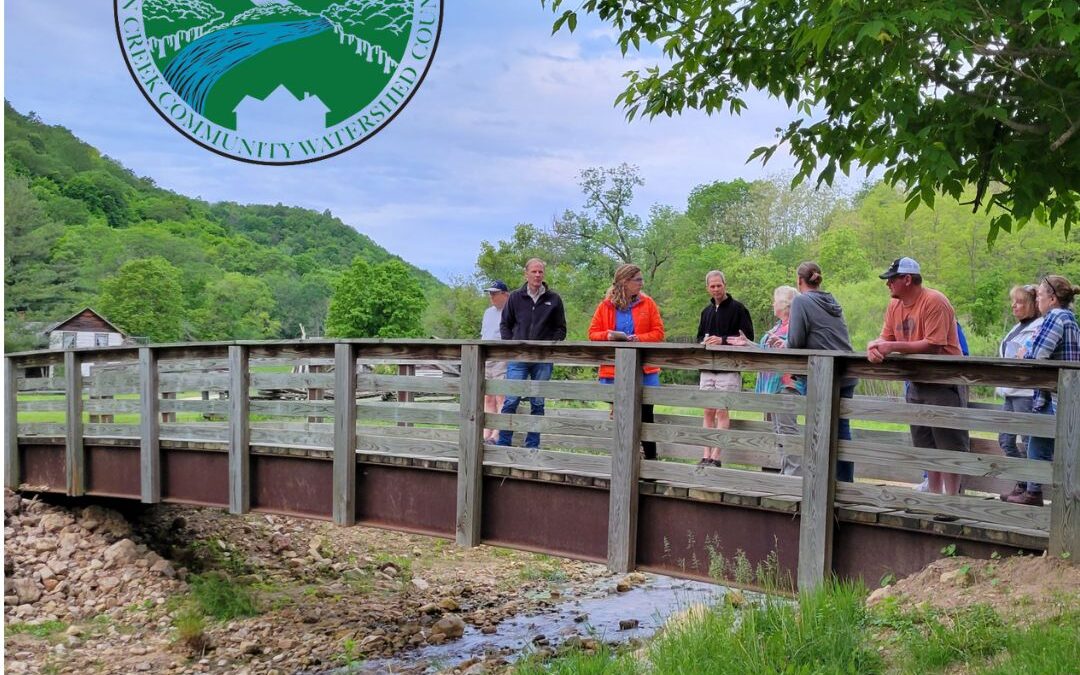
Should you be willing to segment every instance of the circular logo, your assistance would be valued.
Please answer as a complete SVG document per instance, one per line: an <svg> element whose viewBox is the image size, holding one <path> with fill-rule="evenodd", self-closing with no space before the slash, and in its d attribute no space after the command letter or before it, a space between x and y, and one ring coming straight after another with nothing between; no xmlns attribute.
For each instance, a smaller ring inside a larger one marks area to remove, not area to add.
<svg viewBox="0 0 1080 675"><path fill-rule="evenodd" d="M355 147L387 125L416 93L431 63L441 30L443 0L114 0L117 35L130 73L148 101L168 123L197 144L226 157L259 164L296 164L324 159Z"/></svg>

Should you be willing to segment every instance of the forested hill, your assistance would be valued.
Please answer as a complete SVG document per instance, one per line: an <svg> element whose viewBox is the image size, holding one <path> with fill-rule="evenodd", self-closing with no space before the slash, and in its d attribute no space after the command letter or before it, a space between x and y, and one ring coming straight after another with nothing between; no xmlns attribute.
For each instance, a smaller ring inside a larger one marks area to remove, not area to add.
<svg viewBox="0 0 1080 675"><path fill-rule="evenodd" d="M33 114L22 115L5 101L5 329L8 348L29 347L31 330L66 317L86 305L96 306L122 266L133 260L149 260L139 271L144 274L175 276L180 286L173 318L177 339L270 338L299 336L301 323L309 335L321 335L334 280L357 256L372 265L399 259L329 213L280 205L242 205L226 202L212 204L162 189L150 178L139 177L60 126L50 126ZM429 294L443 285L431 274L401 261Z"/></svg>

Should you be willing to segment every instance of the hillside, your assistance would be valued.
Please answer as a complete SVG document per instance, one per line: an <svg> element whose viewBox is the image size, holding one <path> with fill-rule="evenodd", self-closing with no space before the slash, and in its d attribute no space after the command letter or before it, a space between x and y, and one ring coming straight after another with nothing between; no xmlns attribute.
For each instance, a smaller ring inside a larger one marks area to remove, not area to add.
<svg viewBox="0 0 1080 675"><path fill-rule="evenodd" d="M103 287L124 263L159 256L175 269L181 290L182 339L206 339L198 317L222 313L218 304L223 295L237 302L235 337L297 338L302 323L309 336L321 334L332 286L337 275L358 257L373 265L399 259L330 213L281 205L243 205L229 202L209 203L160 188L152 178L138 176L60 126L50 126L32 113L23 115L5 101L5 342L9 349L33 346L32 330L99 301ZM443 285L429 272L404 263L428 294Z"/></svg>

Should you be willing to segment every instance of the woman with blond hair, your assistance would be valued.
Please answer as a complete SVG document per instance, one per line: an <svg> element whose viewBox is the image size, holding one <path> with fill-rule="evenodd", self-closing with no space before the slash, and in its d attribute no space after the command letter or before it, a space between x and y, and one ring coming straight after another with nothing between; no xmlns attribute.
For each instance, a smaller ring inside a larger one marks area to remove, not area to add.
<svg viewBox="0 0 1080 675"><path fill-rule="evenodd" d="M1033 339L1041 322L1036 302L1036 287L1032 285L1017 286L1010 290L1011 311L1017 322L1009 331L1000 343L998 357L1003 358L1023 358L1026 347ZM995 392L1004 399L1003 410L1009 412L1031 412L1034 392L1031 388L998 387ZM999 445L1006 456L1018 458L1025 456L1017 446L1018 435L1010 433L1000 433L998 437ZM1018 482L1013 492L1019 494L1025 490L1026 484Z"/></svg>
<svg viewBox="0 0 1080 675"><path fill-rule="evenodd" d="M642 292L644 281L640 267L632 264L623 264L616 269L611 286L595 310L588 332L589 340L597 341L662 342L665 336L664 325L657 305L653 299ZM660 367L645 364L642 369L642 381L645 386L659 386ZM614 384L615 365L604 363L599 368L599 383ZM646 459L656 459L656 442L643 442ZM653 422L653 406L647 405L642 407L642 423Z"/></svg>
<svg viewBox="0 0 1080 675"><path fill-rule="evenodd" d="M1042 316L1042 321L1029 346L1025 348L1024 359L1045 359L1065 361L1080 361L1080 327L1071 306L1075 297L1080 293L1080 288L1061 275L1046 275L1036 287L1036 304ZM1000 495L1003 500L1011 503L1040 506L1044 505L1042 484L1028 481L1021 492L1017 487L1012 493ZM1051 462L1054 454L1055 439L1032 436L1028 439L1027 458ZM1056 397L1050 390L1035 390L1032 401L1032 412L1037 414L1054 415L1056 410Z"/></svg>

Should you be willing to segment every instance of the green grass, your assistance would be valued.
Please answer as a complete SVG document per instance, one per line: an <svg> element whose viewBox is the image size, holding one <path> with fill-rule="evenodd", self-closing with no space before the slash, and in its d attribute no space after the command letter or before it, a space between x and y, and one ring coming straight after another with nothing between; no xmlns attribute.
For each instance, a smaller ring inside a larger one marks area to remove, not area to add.
<svg viewBox="0 0 1080 675"><path fill-rule="evenodd" d="M62 632L67 630L69 624L60 621L52 620L39 623L24 623L20 622L12 623L8 623L5 627L5 631L7 635L24 634L28 634L41 639L47 639Z"/></svg>
<svg viewBox="0 0 1080 675"><path fill-rule="evenodd" d="M1004 650L1007 655L977 672L987 675L1038 675L1058 673L1075 673L1080 659L1080 610L1073 609L1046 621L1036 624L1025 630L1013 630L1007 633Z"/></svg>
<svg viewBox="0 0 1080 675"><path fill-rule="evenodd" d="M226 575L217 573L208 573L193 576L190 583L192 598L196 607L202 615L221 621L227 621L235 618L255 616L259 613L254 596L248 586L236 582Z"/></svg>

